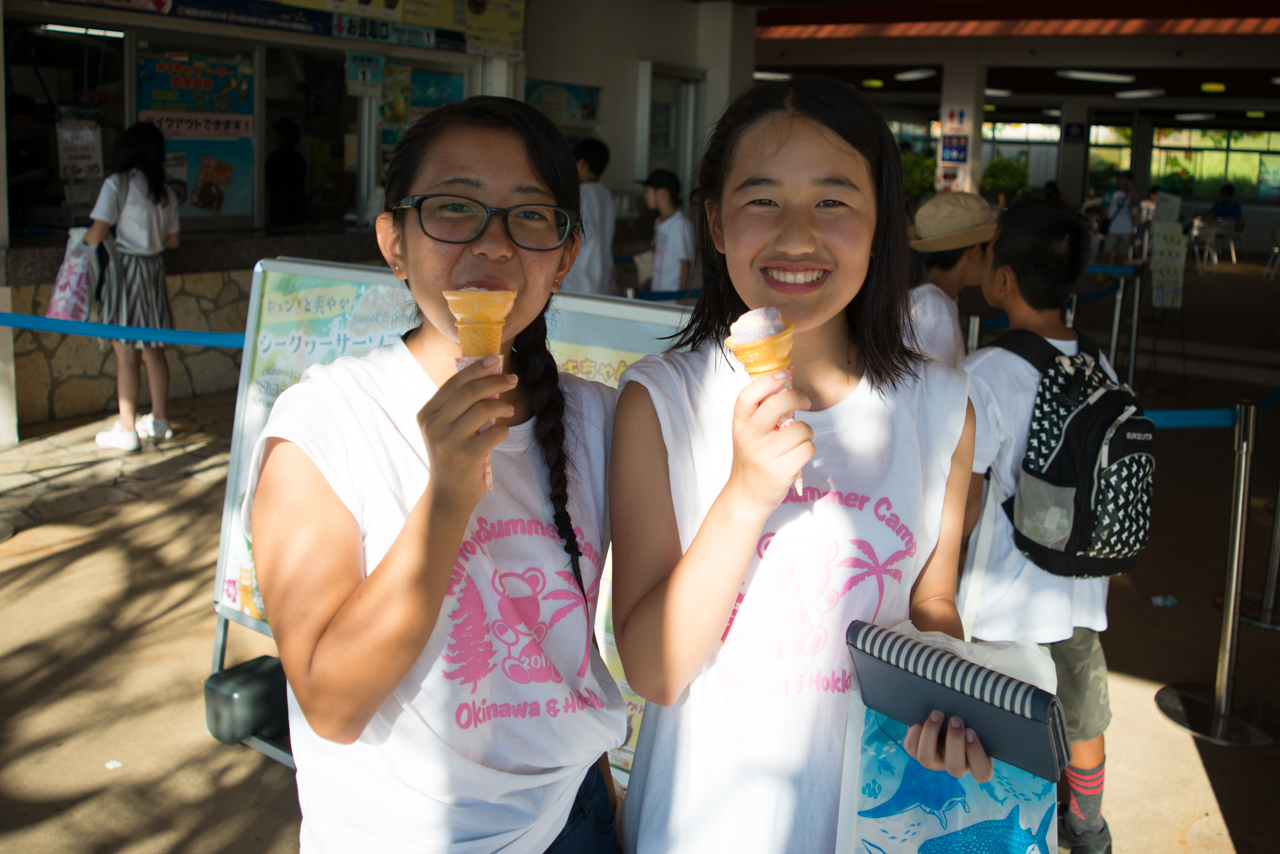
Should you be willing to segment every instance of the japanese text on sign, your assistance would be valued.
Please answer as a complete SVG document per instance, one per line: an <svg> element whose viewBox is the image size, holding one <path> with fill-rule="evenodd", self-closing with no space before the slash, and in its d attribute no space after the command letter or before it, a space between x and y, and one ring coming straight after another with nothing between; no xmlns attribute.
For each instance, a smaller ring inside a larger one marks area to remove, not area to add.
<svg viewBox="0 0 1280 854"><path fill-rule="evenodd" d="M167 139L213 139L217 138L232 139L253 137L253 116L206 113L184 113L150 110L143 110L138 113L139 121L153 124L159 127Z"/></svg>

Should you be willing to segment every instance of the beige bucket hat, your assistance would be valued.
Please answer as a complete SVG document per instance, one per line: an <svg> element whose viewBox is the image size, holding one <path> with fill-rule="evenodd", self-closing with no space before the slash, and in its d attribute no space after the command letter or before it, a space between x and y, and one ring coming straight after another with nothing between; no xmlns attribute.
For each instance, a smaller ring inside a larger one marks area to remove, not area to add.
<svg viewBox="0 0 1280 854"><path fill-rule="evenodd" d="M996 231L996 218L988 202L976 194L961 192L937 194L918 210L915 222L909 230L910 247L921 252L938 252L969 247L989 241Z"/></svg>

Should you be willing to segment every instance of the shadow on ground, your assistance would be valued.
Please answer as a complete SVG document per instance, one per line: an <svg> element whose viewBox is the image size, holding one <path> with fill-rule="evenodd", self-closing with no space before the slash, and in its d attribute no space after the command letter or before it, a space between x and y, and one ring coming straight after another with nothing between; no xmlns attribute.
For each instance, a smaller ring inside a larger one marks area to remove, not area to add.
<svg viewBox="0 0 1280 854"><path fill-rule="evenodd" d="M212 595L226 467L196 479L166 461L130 473L143 485L136 500L88 510L23 531L0 548L0 848L23 852L296 851L299 816L292 772L246 748L221 746L203 730L203 682L212 648ZM231 662L257 651L232 648ZM123 763L112 771L105 763Z"/></svg>

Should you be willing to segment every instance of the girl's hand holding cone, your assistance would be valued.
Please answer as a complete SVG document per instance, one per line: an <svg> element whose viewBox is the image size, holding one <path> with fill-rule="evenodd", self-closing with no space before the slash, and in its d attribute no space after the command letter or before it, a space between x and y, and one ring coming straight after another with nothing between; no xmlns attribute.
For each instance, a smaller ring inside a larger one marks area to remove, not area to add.
<svg viewBox="0 0 1280 854"><path fill-rule="evenodd" d="M483 472L489 452L507 437L509 429L499 424L481 432L482 426L513 415L515 407L497 397L516 386L517 376L501 374L502 357L490 354L465 367L444 383L418 414L417 419L426 442L431 475L430 487L435 497L469 514L484 495L487 487Z"/></svg>
<svg viewBox="0 0 1280 854"><path fill-rule="evenodd" d="M749 501L760 505L767 513L780 505L802 469L816 453L811 426L795 421L785 429L777 430L777 425L785 414L809 408L810 400L804 392L790 388L790 370L778 370L754 381L740 393L735 404L733 422L733 459L728 485Z"/></svg>

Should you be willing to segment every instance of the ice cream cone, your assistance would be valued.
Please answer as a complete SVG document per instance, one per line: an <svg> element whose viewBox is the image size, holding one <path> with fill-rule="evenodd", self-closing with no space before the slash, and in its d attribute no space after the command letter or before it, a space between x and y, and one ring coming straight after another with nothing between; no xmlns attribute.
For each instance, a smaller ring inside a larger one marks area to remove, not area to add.
<svg viewBox="0 0 1280 854"><path fill-rule="evenodd" d="M762 339L737 343L733 337L726 339L725 344L746 369L753 380L777 370L790 369L790 354L793 342L793 325L785 322L783 331Z"/></svg>
<svg viewBox="0 0 1280 854"><path fill-rule="evenodd" d="M514 304L515 292L511 291L466 290L462 291L445 291L444 295L455 318L463 357L473 357L500 353L505 319Z"/></svg>
<svg viewBox="0 0 1280 854"><path fill-rule="evenodd" d="M779 370L789 370L791 366L790 354L793 343L793 324L785 321L783 330L767 337L755 340L738 342L731 336L725 340L725 344L737 360L746 368L751 379L755 380ZM780 429L794 423L794 413L786 413L775 429ZM803 481L801 476L796 476L795 487L798 493L803 493ZM785 388L790 389L792 384L788 381Z"/></svg>
<svg viewBox="0 0 1280 854"><path fill-rule="evenodd" d="M445 291L444 295L455 318L461 351L461 357L455 360L455 369L459 371L485 356L500 354L505 319L511 310L515 299L515 291L468 290ZM493 491L493 479L490 458L486 455L482 465L487 491ZM493 422L488 422L480 428L479 432L486 430Z"/></svg>

